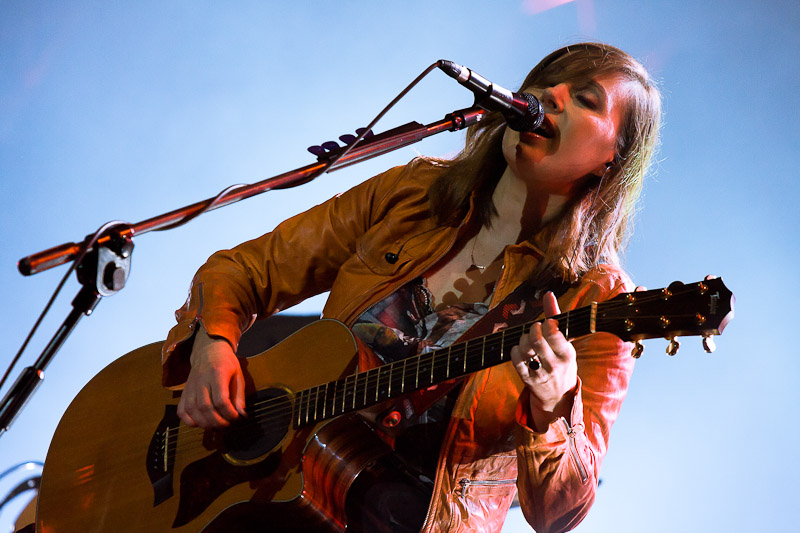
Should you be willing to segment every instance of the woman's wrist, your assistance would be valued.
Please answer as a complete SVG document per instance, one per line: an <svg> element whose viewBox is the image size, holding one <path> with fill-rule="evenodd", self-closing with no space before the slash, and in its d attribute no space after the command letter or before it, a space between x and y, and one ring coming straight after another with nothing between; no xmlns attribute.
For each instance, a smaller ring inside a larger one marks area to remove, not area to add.
<svg viewBox="0 0 800 533"><path fill-rule="evenodd" d="M549 405L543 405L541 401L529 390L529 425L533 430L541 433L545 432L550 424L562 417L570 421L575 395L578 385L566 393L556 402Z"/></svg>
<svg viewBox="0 0 800 533"><path fill-rule="evenodd" d="M232 353L232 348L227 340L222 337L211 337L202 326L199 327L195 336L190 357L190 365L194 367L207 361L212 355L223 352L228 353Z"/></svg>

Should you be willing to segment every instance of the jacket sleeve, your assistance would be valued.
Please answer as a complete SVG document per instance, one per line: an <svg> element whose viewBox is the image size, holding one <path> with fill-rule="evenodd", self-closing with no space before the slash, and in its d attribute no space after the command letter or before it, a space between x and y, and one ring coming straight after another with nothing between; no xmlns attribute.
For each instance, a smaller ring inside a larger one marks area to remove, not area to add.
<svg viewBox="0 0 800 533"><path fill-rule="evenodd" d="M230 249L214 253L194 276L187 301L176 313L177 324L169 333L162 350L162 380L165 387L180 387L188 377L190 355L193 336L199 323L210 336L225 338L235 350L242 334L258 316L267 317L312 296L329 290L341 265L354 253L357 240L373 224L381 205L404 174L404 167L397 167L367 181L358 186L280 224L274 231Z"/></svg>
<svg viewBox="0 0 800 533"><path fill-rule="evenodd" d="M552 423L543 434L535 432L527 426L527 418L529 393L522 393L517 409L516 441L518 460L518 489L521 508L527 520L538 533L546 533L568 531L576 527L588 512L594 500L599 477L600 466L607 450L610 428L617 417L631 377L634 359L630 356L632 345L609 333L600 332L572 341L577 353L578 373L578 385L569 421L563 417ZM588 273L575 295L566 294L567 300L561 302L561 309L572 309L611 298L633 288L621 273L610 274L610 269L605 267Z"/></svg>

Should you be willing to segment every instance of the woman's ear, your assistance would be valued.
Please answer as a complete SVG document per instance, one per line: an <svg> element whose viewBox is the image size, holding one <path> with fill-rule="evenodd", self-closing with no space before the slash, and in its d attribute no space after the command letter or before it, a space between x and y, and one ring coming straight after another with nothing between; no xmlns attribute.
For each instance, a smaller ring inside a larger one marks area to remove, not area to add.
<svg viewBox="0 0 800 533"><path fill-rule="evenodd" d="M596 168L592 173L594 175L598 177L602 177L609 170L614 166L614 160L608 161L602 165Z"/></svg>

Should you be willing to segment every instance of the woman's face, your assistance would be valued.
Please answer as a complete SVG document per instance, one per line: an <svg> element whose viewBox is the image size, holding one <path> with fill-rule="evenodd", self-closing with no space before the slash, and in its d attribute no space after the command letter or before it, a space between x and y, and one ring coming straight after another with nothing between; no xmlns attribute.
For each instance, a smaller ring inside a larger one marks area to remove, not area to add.
<svg viewBox="0 0 800 533"><path fill-rule="evenodd" d="M543 90L531 87L524 89L540 99L546 113L543 126L534 132L519 132L506 128L502 145L504 157L515 176L532 185L543 187L552 194L571 195L589 174L602 175L608 163L612 161L615 155L617 133L621 123L628 94L630 82L618 76L610 75L597 77L585 83L562 83Z"/></svg>

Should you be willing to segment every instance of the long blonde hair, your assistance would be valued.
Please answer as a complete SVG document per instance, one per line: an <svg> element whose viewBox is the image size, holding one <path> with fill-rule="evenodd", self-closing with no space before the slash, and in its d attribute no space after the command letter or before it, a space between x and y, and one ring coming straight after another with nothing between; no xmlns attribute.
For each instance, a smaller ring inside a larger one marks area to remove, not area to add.
<svg viewBox="0 0 800 533"><path fill-rule="evenodd" d="M621 252L630 236L636 203L641 193L642 185L658 143L661 109L660 92L642 65L626 53L614 47L600 43L579 43L562 48L548 55L529 73L521 87L547 88L562 83L580 83L602 75L616 75L635 83L630 91L621 125L618 132L615 161L602 178L587 180L588 185L566 208L563 214L544 228L536 242L545 253L538 270L574 281L591 268L601 263L619 265ZM447 167L431 188L429 193L432 213L440 223L453 224L463 219L474 191L475 195L476 222L488 226L496 212L491 195L507 164L502 153L502 140L506 123L500 113L488 113L485 119L467 129L465 148L450 161L438 161Z"/></svg>

